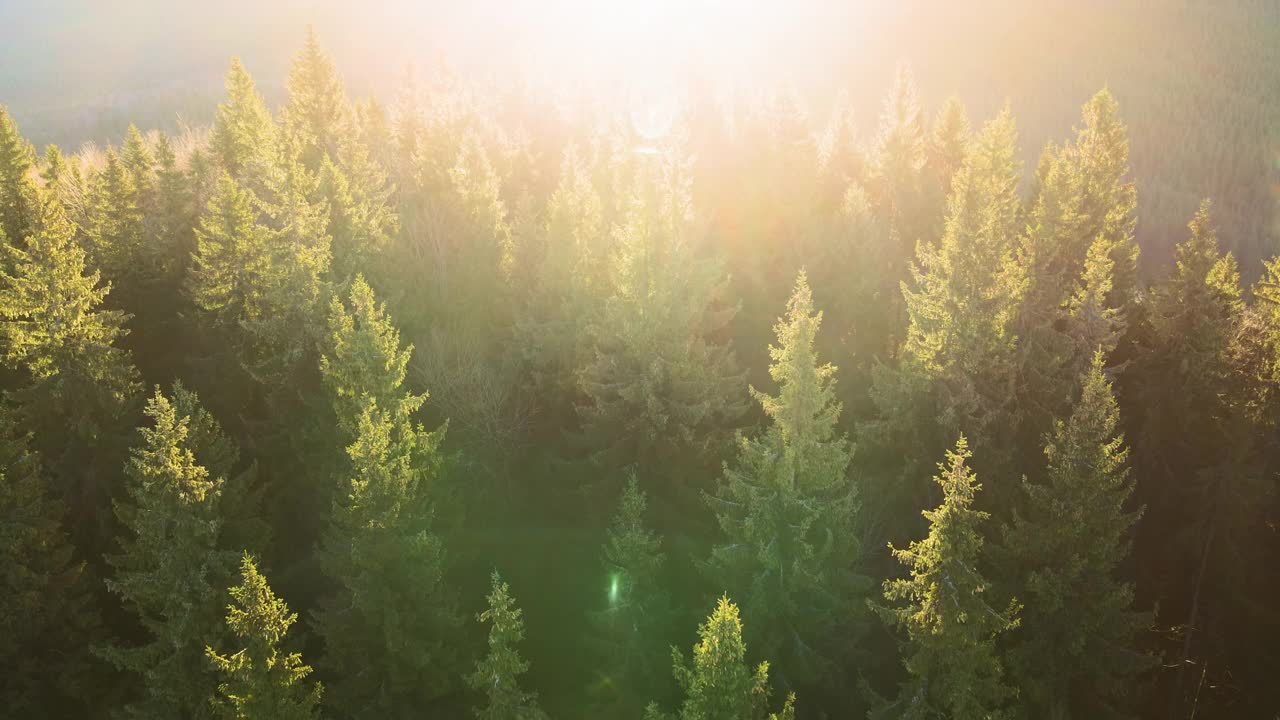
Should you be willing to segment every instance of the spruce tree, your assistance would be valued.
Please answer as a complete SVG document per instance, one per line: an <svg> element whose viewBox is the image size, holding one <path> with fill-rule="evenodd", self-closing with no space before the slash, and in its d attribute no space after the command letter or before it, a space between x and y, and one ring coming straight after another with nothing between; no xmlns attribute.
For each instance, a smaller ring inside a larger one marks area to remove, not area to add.
<svg viewBox="0 0 1280 720"><path fill-rule="evenodd" d="M672 648L674 674L685 695L680 711L673 716L664 716L655 704L650 704L645 715L646 720L659 720L665 717L681 720L765 720L794 720L795 695L790 695L778 713L768 713L767 706L769 695L769 662L762 662L752 670L745 661L746 648L742 636L743 630L737 606L723 596L707 621L699 626L699 642L694 645L691 658L687 661L678 649Z"/></svg>
<svg viewBox="0 0 1280 720"><path fill-rule="evenodd" d="M217 680L205 657L204 648L218 640L222 627L220 612L233 567L234 555L218 548L223 519L220 501L224 479L211 477L207 469L198 464L190 446L191 417L180 414L174 403L157 388L145 410L154 425L140 429L143 443L134 449L128 465L127 499L116 503L116 512L125 534L120 540L120 553L107 558L117 572L106 584L139 619L149 639L142 645L113 644L99 649L100 654L117 667L140 676L142 695L127 707L129 717L213 717L209 700L216 690Z"/></svg>
<svg viewBox="0 0 1280 720"><path fill-rule="evenodd" d="M265 311L266 276L272 271L269 241L269 229L258 224L254 196L225 172L218 182L216 193L201 216L196 232L197 247L188 281L188 291L195 305L206 313L215 326L225 329L237 327L242 320L256 318Z"/></svg>
<svg viewBox="0 0 1280 720"><path fill-rule="evenodd" d="M682 484L694 470L706 467L728 443L730 431L745 408L738 396L741 380L730 348L717 337L737 309L723 301L724 280L718 263L696 248L686 163L675 156L652 156L637 178L623 223L616 228L609 296L588 330L595 349L594 357L580 372L578 385L584 400L578 408L584 443L607 468L634 465L638 473L659 483L655 498L667 504L695 489Z"/></svg>
<svg viewBox="0 0 1280 720"><path fill-rule="evenodd" d="M552 417L563 418L561 426L572 421L572 399L576 394L576 372L591 359L587 327L601 300L602 286L606 283L603 242L606 238L602 202L592 183L588 168L575 147L569 147L562 162L560 181L548 202L542 225L534 234L539 246L532 253L525 247L525 255L536 263L528 298L517 321L517 336L540 398Z"/></svg>
<svg viewBox="0 0 1280 720"><path fill-rule="evenodd" d="M390 204L391 189L380 169L375 166L362 145L344 153L346 172L326 156L320 167L317 192L328 204L328 232L332 239L333 264L337 278L346 278L372 267L372 263L390 243L398 231L398 219Z"/></svg>
<svg viewBox="0 0 1280 720"><path fill-rule="evenodd" d="M141 132L136 126L131 124L127 130L125 142L121 149L120 158L128 174L137 195L137 203L144 211L149 211L152 207L155 173L156 159Z"/></svg>
<svg viewBox="0 0 1280 720"><path fill-rule="evenodd" d="M321 372L332 399L337 421L348 440L356 436L360 414L371 399L380 407L410 415L425 401L426 395L406 394L402 388L413 349L412 343L401 348L399 332L388 315L384 303L378 303L371 288L361 275L356 275L349 292L349 306L336 296L332 299L328 320L329 333L320 361Z"/></svg>
<svg viewBox="0 0 1280 720"><path fill-rule="evenodd" d="M1128 452L1118 428L1120 412L1105 373L1104 354L1098 350L1082 382L1081 394L1069 419L1057 421L1045 449L1049 467L1044 482L1023 482L1027 497L1003 533L1008 587L1017 589L1024 601L1020 628L1013 634L1009 669L1022 690L1025 704L1036 717L1101 717L1115 712L1136 672L1148 665L1136 648L1137 634L1150 625L1150 617L1133 609L1134 587L1116 576L1129 551L1130 534L1141 513L1125 508L1134 487L1126 465Z"/></svg>
<svg viewBox="0 0 1280 720"><path fill-rule="evenodd" d="M1269 494L1264 457L1270 440L1266 423L1259 423L1253 409L1261 394L1235 353L1247 318L1235 258L1220 251L1210 203L1207 199L1189 224L1190 237L1177 247L1175 272L1151 291L1144 308L1147 321L1144 343L1129 385L1133 406L1140 409L1134 440L1135 467L1152 482L1139 488L1140 500L1149 508L1138 538L1139 547L1159 548L1140 569L1140 578L1161 600L1162 621L1182 628L1181 643L1169 649L1179 662L1169 712L1181 715L1192 702L1196 686L1186 670L1227 642L1248 642L1251 624L1261 619L1249 595L1234 589L1248 585L1252 565L1267 558L1253 534L1266 521L1262 509ZM1218 617L1216 624L1205 627L1202 618Z"/></svg>
<svg viewBox="0 0 1280 720"><path fill-rule="evenodd" d="M99 272L87 270L85 253L74 241L75 230L57 201L46 201L40 231L20 247L9 246L7 251L12 271L3 275L0 291L0 332L4 363L22 374L18 387L9 392L26 427L48 432L45 437L75 438L75 442L57 447L60 455L75 446L91 446L106 438L130 414L139 386L129 354L115 346L125 333L126 316L118 311L100 309L111 288L101 284Z"/></svg>
<svg viewBox="0 0 1280 720"><path fill-rule="evenodd" d="M606 608L593 616L593 638L599 646L601 689L597 694L602 707L599 712L620 712L622 708L633 708L640 697L649 697L656 683L654 675L666 648L659 638L671 611L668 595L662 588L662 574L666 561L661 537L650 529L646 520L647 497L633 474L624 489L606 536L602 555L607 591Z"/></svg>
<svg viewBox="0 0 1280 720"><path fill-rule="evenodd" d="M477 664L475 670L467 678L468 687L485 697L484 705L474 709L474 715L481 720L545 720L546 715L538 706L536 693L527 692L519 686L519 676L528 671L529 665L520 655L516 646L524 639L525 633L521 610L517 608L506 584L495 570L491 577L491 591L488 597L488 609L477 615L477 621L490 624L486 654Z"/></svg>
<svg viewBox="0 0 1280 720"><path fill-rule="evenodd" d="M219 716L228 720L250 720L258 718L271 718L281 720L312 720L317 717L322 687L306 680L313 668L303 664L300 653L287 653L280 647L285 635L297 619L297 614L290 612L286 603L275 595L250 554L245 552L240 565L241 584L228 589L233 603L227 607L226 624L234 637L233 646L243 646L239 651L223 655L206 646L206 654L224 680L219 686L215 705Z"/></svg>
<svg viewBox="0 0 1280 720"><path fill-rule="evenodd" d="M223 170L237 180L245 182L247 178L263 174L275 145L276 130L270 112L251 78L238 58L233 58L225 81L227 100L218 106L210 138L210 146L213 157Z"/></svg>
<svg viewBox="0 0 1280 720"><path fill-rule="evenodd" d="M451 684L452 636L457 624L450 593L442 577L446 555L440 539L432 532L433 486L439 474L441 433L428 433L410 417L424 399L407 395L383 409L369 396L355 426L357 435L347 450L351 475L346 490L336 494L332 518L320 549L320 566L338 588L317 616L317 628L326 645L325 664L340 675L331 686L334 707L347 717L359 717L371 711L383 716L399 716L408 708L422 708Z"/></svg>
<svg viewBox="0 0 1280 720"><path fill-rule="evenodd" d="M88 710L82 703L92 702L88 686L90 666L84 660L88 643L96 627L97 613L87 582L84 563L74 559L72 546L62 526L65 507L50 494L38 455L29 448L30 433L19 428L9 407L0 407L0 663L6 670L0 674L0 695L5 698L4 715L14 717L77 715Z"/></svg>
<svg viewBox="0 0 1280 720"><path fill-rule="evenodd" d="M1017 324L1023 347L1020 351L1023 379L1020 403L1029 417L1021 444L1032 444L1037 435L1048 430L1053 418L1066 414L1077 385L1100 343L1109 352L1121 344L1133 309L1138 249L1134 237L1136 218L1136 194L1129 172L1127 131L1119 121L1117 103L1106 89L1095 95L1082 109L1083 124L1072 143L1047 148L1037 173L1037 187L1031 202L1029 221L1020 252L1020 262L1028 268L1028 284ZM1092 321L1082 325L1080 302L1090 302ZM1126 348L1121 353L1127 357L1133 353Z"/></svg>
<svg viewBox="0 0 1280 720"><path fill-rule="evenodd" d="M710 565L719 583L744 600L743 607L758 623L750 642L774 660L788 686L808 686L831 677L840 659L831 639L839 635L844 643L867 585L853 570L858 553L855 491L847 475L852 447L836 428L841 409L834 392L835 366L819 363L813 346L822 322L822 313L815 310L805 274L801 271L785 315L775 327L779 345L770 347L770 374L780 390L775 397L751 388L771 423L760 437L739 436L737 460L727 465L718 495L710 499L725 538L713 551Z"/></svg>
<svg viewBox="0 0 1280 720"><path fill-rule="evenodd" d="M895 700L870 713L873 718L923 718L946 717L958 720L986 720L1009 717L1009 704L1016 692L1007 685L995 639L1018 624L1016 600L1005 610L996 610L984 596L990 585L980 573L983 544L980 525L989 515L971 508L979 486L966 461L972 456L962 435L934 478L944 492L941 506L923 513L930 525L928 536L904 549L891 548L895 558L910 570L910 578L885 581L885 598L896 605L875 608L886 621L905 632L904 663L909 676Z"/></svg>
<svg viewBox="0 0 1280 720"><path fill-rule="evenodd" d="M906 539L896 528L910 529L912 509L931 503L935 494L921 482L925 473L918 458L935 457L945 449L949 437L964 433L993 448L984 461L994 468L1008 468L1013 448L1008 439L1018 428L1018 341L1015 322L1026 283L1025 271L1015 258L1021 204L1018 192L1020 177L1014 122L1007 108L971 142L964 163L953 177L944 233L939 244L921 243L910 283L901 284L908 318L907 335L900 350L898 366L876 368L871 394L879 415L862 426L863 445L871 449L871 455L884 458L885 469L875 474L876 488L865 495L875 506L870 508L873 525L884 525L895 538ZM1007 489L996 486L993 498L1003 501Z"/></svg>
<svg viewBox="0 0 1280 720"><path fill-rule="evenodd" d="M295 57L288 76L289 101L282 113L284 132L288 135L302 162L312 172L318 171L326 157L336 160L344 138L351 132L349 112L342 84L332 61L320 47L313 27L308 26L303 47Z"/></svg>
<svg viewBox="0 0 1280 720"><path fill-rule="evenodd" d="M115 290L108 303L133 315L139 310L144 268L142 261L143 248L149 244L149 238L144 237L144 218L132 169L110 148L106 156L106 164L97 177L93 189L87 233L93 263L111 282Z"/></svg>
<svg viewBox="0 0 1280 720"><path fill-rule="evenodd" d="M931 130L926 152L926 166L931 173L936 184L934 191L940 194L940 201L936 201L939 208L945 207L945 196L950 190L952 179L963 163L966 155L971 134L971 125L964 106L957 97L951 96L938 113Z"/></svg>
<svg viewBox="0 0 1280 720"><path fill-rule="evenodd" d="M16 123L6 108L0 105L0 233L11 245L20 246L23 241L38 230L40 213L38 192L31 178L31 172L34 161L34 149L20 134Z"/></svg>

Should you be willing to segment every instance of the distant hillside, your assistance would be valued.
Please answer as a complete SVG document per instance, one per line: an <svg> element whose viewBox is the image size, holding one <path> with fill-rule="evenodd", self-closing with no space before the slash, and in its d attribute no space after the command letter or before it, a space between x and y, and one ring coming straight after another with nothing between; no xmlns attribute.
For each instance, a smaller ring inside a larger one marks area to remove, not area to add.
<svg viewBox="0 0 1280 720"><path fill-rule="evenodd" d="M1238 254L1246 277L1256 276L1261 258L1280 252L1280 4L1260 0L1208 3L1186 0L1007 3L990 0L976 3L914 2L895 12L854 13L840 3L802 3L775 8L777 36L806 38L763 54L768 60L741 71L803 85L819 109L836 89L849 93L867 130L875 126L891 66L906 61L914 71L928 110L935 110L947 95L957 94L975 117L989 116L1008 99L1018 116L1025 159L1031 165L1048 139L1066 137L1082 102L1104 84L1118 97L1132 140L1132 160L1141 198L1139 235L1148 269L1165 264L1202 196L1212 196L1220 210L1224 243ZM462 7L449 3L396 0L371 7L334 0L170 4L153 0L0 3L0 96L36 144L116 141L130 122L164 128L208 122L219 97L228 54L237 54L250 68L270 102L281 101L285 69L307 23L313 23L333 52L353 94L390 95L407 62L424 63L441 53L464 72L528 77L574 66L571 56L548 61L554 50L538 34L538 22L565 22L567 3L487 0ZM866 83L837 88L820 83L831 77L867 78Z"/></svg>

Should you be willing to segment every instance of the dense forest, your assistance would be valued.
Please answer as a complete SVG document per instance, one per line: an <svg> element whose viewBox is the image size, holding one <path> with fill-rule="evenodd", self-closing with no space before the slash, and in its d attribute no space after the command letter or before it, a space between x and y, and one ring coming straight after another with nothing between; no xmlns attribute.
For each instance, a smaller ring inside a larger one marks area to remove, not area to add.
<svg viewBox="0 0 1280 720"><path fill-rule="evenodd" d="M1010 104L971 114L959 99L923 96L908 65L878 69L888 90L875 123L859 122L847 97L813 105L797 86L720 93L691 80L674 102L647 106L590 93L568 98L458 75L442 64L401 74L392 97L356 100L310 30L274 107L235 58L210 124L175 133L133 126L107 146L35 148L8 110L0 110L0 713L13 718L625 718L701 720L820 718L1275 718L1280 711L1280 625L1271 600L1280 589L1280 280L1265 133L1245 133L1207 105L1166 110L1197 118L1202 165L1180 163L1178 187L1139 194L1126 111L1106 82L1084 92L1074 126L1042 148L1027 148ZM1245 147L1262 159L1227 176L1210 172L1220 147ZM1258 108L1276 107L1275 66L1258 70ZM1147 234L1171 261L1143 262Z"/></svg>

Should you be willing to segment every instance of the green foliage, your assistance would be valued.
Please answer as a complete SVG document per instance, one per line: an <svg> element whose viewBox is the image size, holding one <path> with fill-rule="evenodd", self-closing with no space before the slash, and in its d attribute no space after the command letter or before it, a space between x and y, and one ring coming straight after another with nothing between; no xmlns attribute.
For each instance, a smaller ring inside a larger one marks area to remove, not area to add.
<svg viewBox="0 0 1280 720"><path fill-rule="evenodd" d="M322 277L328 266L329 251L318 209L305 200L305 189L283 179L280 204L268 207L267 218L259 218L260 203L251 192L224 173L196 231L197 249L187 283L188 293L209 324L233 345L241 368L260 383L270 386L301 366L311 350L313 337L318 333L319 309L324 293Z"/></svg>
<svg viewBox="0 0 1280 720"><path fill-rule="evenodd" d="M818 362L813 346L822 322L822 312L816 311L804 272L799 276L785 315L775 327L779 345L770 347L770 373L779 390L777 397L752 389L771 425L760 437L739 436L737 461L725 467L725 478L717 496L710 500L726 540L712 551L711 565L720 584L745 600L742 607L759 623L751 643L776 661L788 684L808 685L833 673L837 659L831 639L853 622L867 584L852 571L859 553L854 517L856 512L855 491L846 474L852 452L848 439L836 433L841 408L834 395L835 366Z"/></svg>
<svg viewBox="0 0 1280 720"><path fill-rule="evenodd" d="M16 123L6 108L0 105L0 237L7 238L8 243L20 246L23 241L37 231L39 224L39 200L36 188L31 179L31 171L34 161L34 149L20 134Z"/></svg>
<svg viewBox="0 0 1280 720"><path fill-rule="evenodd" d="M349 110L340 78L332 61L320 47L313 28L308 27L303 48L295 57L288 76L289 103L282 112L283 129L296 149L303 164L313 172L319 170L325 157L336 159L345 136L350 132Z"/></svg>
<svg viewBox="0 0 1280 720"><path fill-rule="evenodd" d="M665 649L660 639L662 630L671 613L670 600L662 585L667 557L662 551L662 539L646 524L647 497L633 474L624 489L604 542L602 567L607 590L607 606L593 617L593 639L600 648L598 673L600 677L595 694L604 707L601 712L620 712L634 708L641 698L650 697Z"/></svg>
<svg viewBox="0 0 1280 720"><path fill-rule="evenodd" d="M144 237L143 212L140 206L140 191L135 183L133 169L112 150L108 150L105 168L98 174L93 189L87 233L94 266L101 270L117 290L111 298L116 305L131 311L136 309L140 276L146 269L141 260L146 241ZM128 300L121 300L122 294Z"/></svg>
<svg viewBox="0 0 1280 720"><path fill-rule="evenodd" d="M99 649L100 654L117 667L140 676L143 694L128 709L129 717L212 717L209 702L217 685L203 652L206 645L218 638L221 625L220 612L235 556L218 548L223 519L221 500L224 478L211 476L197 461L191 446L191 416L180 414L174 403L157 388L145 410L154 425L140 428L143 444L133 449L128 466L127 499L116 503L116 512L125 533L119 540L121 552L107 558L116 571L106 585L140 621L149 639L141 645L117 643Z"/></svg>
<svg viewBox="0 0 1280 720"><path fill-rule="evenodd" d="M576 148L570 147L565 152L558 186L547 202L546 217L522 250L525 258L535 266L528 298L517 321L517 337L540 395L555 398L574 397L577 371L591 360L588 331L591 316L598 309L608 279L605 274L603 242L606 238L602 202L592 183L589 169Z"/></svg>
<svg viewBox="0 0 1280 720"><path fill-rule="evenodd" d="M738 608L723 596L707 621L699 626L699 642L694 645L691 658L687 661L677 648L672 649L675 677L685 692L685 699L676 717L681 720L794 720L795 695L789 695L780 712L768 714L767 705L769 694L769 662L762 662L753 669L747 665ZM664 717L655 705L650 705L644 717L655 719Z"/></svg>
<svg viewBox="0 0 1280 720"><path fill-rule="evenodd" d="M211 647L206 647L206 654L225 681L219 685L216 706L221 717L231 720L250 720L256 718L272 718L280 720L310 720L316 718L322 690L320 685L305 681L312 671L311 666L303 665L300 653L285 653L279 646L288 630L297 621L297 613L290 613L286 604L274 594L250 554L245 552L240 565L241 583L228 591L234 603L227 607L226 624L235 638L235 645L245 646L234 653L221 655Z"/></svg>
<svg viewBox="0 0 1280 720"><path fill-rule="evenodd" d="M4 275L0 296L0 314L6 321L0 327L5 365L21 371L22 381L11 393L22 415L34 428L53 423L83 442L90 442L127 416L139 387L129 354L114 345L127 332L123 326L127 317L118 311L99 309L110 290L110 285L100 285L100 273L87 269L84 251L74 243L75 229L55 200L46 203L39 233L29 237L23 247L7 246L7 257L13 269Z"/></svg>
<svg viewBox="0 0 1280 720"><path fill-rule="evenodd" d="M488 609L477 615L477 621L490 624L486 654L477 664L475 670L467 678L468 687L485 697L484 705L474 709L474 715L481 720L545 720L546 715L538 706L536 693L525 692L519 685L519 676L528 671L529 665L520 655L516 647L525 637L522 611L516 606L506 583L502 581L498 573L494 571L491 578L491 591L488 597Z"/></svg>
<svg viewBox="0 0 1280 720"><path fill-rule="evenodd" d="M1026 500L1004 533L1009 588L1017 588L1024 601L1020 627L1013 635L1009 669L1023 691L1027 710L1032 716L1107 716L1115 710L1113 703L1126 695L1126 679L1150 665L1137 649L1138 634L1150 626L1151 616L1134 611L1134 585L1117 579L1117 573L1128 554L1132 529L1142 513L1125 509L1134 484L1126 466L1128 453L1118 429L1119 410L1105 374L1103 352L1098 350L1082 382L1082 392L1069 419L1057 421L1045 450L1049 466L1044 482L1025 482Z"/></svg>
<svg viewBox="0 0 1280 720"><path fill-rule="evenodd" d="M885 598L897 605L876 608L885 620L905 632L904 662L909 675L896 700L872 713L872 717L913 718L950 717L959 720L980 720L1008 717L1008 705L1017 693L1005 683L1003 664L996 646L996 637L1018 625L1016 600L1004 611L996 611L984 596L989 584L979 572L984 541L978 527L989 515L971 508L979 486L966 461L972 456L962 435L934 478L943 490L943 505L923 513L930 524L928 536L904 549L891 548L896 559L910 570L910 578L885 581Z"/></svg>
<svg viewBox="0 0 1280 720"><path fill-rule="evenodd" d="M84 563L73 559L73 549L61 523L66 509L51 497L36 454L29 447L29 433L21 431L9 408L0 408L0 663L6 670L0 677L0 696L5 697L5 715L15 717L83 713L82 703L90 699L87 685L92 668L83 659L98 616L87 586Z"/></svg>
<svg viewBox="0 0 1280 720"><path fill-rule="evenodd" d="M332 398L339 425L349 437L355 437L362 409L371 401L381 407L407 418L425 402L426 395L405 394L401 389L413 350L412 343L401 349L399 332L386 312L385 304L377 302L369 285L358 274L352 283L349 298L350 309L336 296L332 299L328 321L329 337L320 360L321 371Z"/></svg>
<svg viewBox="0 0 1280 720"><path fill-rule="evenodd" d="M238 180L262 173L275 147L276 130L270 112L251 78L238 58L233 58L226 79L226 101L218 106L209 142L212 155L222 170Z"/></svg>
<svg viewBox="0 0 1280 720"><path fill-rule="evenodd" d="M337 495L331 522L320 549L321 567L338 588L317 617L317 629L326 642L325 664L340 673L344 668L362 667L362 672L343 672L331 685L334 706L351 718L373 710L389 716L407 708L423 706L451 684L452 635L458 623L444 578L445 554L441 541L431 530L433 484L439 475L439 445L442 433L427 433L409 417L422 399L407 399L384 409L369 397L357 421L355 440L347 449L352 474L346 489Z"/></svg>
<svg viewBox="0 0 1280 720"><path fill-rule="evenodd" d="M693 232L687 169L683 161L656 156L649 159L634 185L623 224L616 228L609 298L589 329L596 355L579 373L579 388L585 400L578 408L586 442L600 462L612 467L634 465L641 474L663 483L665 499L673 496L686 479L676 476L682 467L695 467L718 454L726 444L728 431L745 410L737 395L741 380L729 348L715 339L736 309L722 301L723 279L717 261L700 256Z"/></svg>

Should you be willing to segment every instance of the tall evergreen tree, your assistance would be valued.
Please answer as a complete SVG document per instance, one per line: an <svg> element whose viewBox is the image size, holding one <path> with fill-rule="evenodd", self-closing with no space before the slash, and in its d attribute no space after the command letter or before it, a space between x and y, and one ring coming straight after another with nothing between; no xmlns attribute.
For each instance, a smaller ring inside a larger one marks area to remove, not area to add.
<svg viewBox="0 0 1280 720"><path fill-rule="evenodd" d="M528 299L518 320L517 335L541 399L552 417L561 418L561 428L573 420L563 416L572 412L572 407L561 407L576 397L576 372L591 359L587 325L602 300L601 294L607 281L604 270L604 214L601 200L593 185L588 168L574 147L569 147L563 159L559 184L549 200L542 226L535 234L540 246L532 253L525 247L526 256L536 263Z"/></svg>
<svg viewBox="0 0 1280 720"><path fill-rule="evenodd" d="M924 471L913 458L935 457L945 449L947 438L962 433L980 440L983 447L993 447L985 461L993 468L1008 468L1010 446L1006 439L1018 428L1016 318L1026 281L1024 268L1014 260L1021 202L1017 191L1020 178L1014 122L1008 108L987 124L970 145L965 161L953 178L944 234L939 245L920 244L912 282L901 285L909 322L897 369L878 368L871 393L879 415L863 427L863 435L874 456L883 459L885 467L876 473L877 487L866 496L874 499L873 525L909 527L911 508L925 506L933 493L919 481ZM993 498L1004 499L1009 489L996 486Z"/></svg>
<svg viewBox="0 0 1280 720"><path fill-rule="evenodd" d="M1105 717L1124 707L1115 703L1127 694L1134 673L1148 666L1136 648L1137 635L1150 625L1150 617L1133 609L1134 586L1116 576L1129 551L1130 533L1141 512L1125 509L1134 486L1126 466L1128 453L1118 429L1119 410L1104 371L1104 354L1098 350L1082 382L1082 392L1069 419L1057 422L1047 445L1048 470L1045 482L1025 482L1026 500L1003 535L1008 586L1017 589L1024 601L1020 627L1013 635L1010 668L1034 717Z"/></svg>
<svg viewBox="0 0 1280 720"><path fill-rule="evenodd" d="M491 591L488 597L489 608L477 616L478 621L490 624L486 655L478 662L474 671L467 678L467 682L473 691L485 694L485 705L475 708L474 715L481 720L545 720L546 716L538 705L536 693L527 692L519 686L519 676L528 671L529 665L520 655L516 647L525 637L522 612L515 604L508 587L495 570L491 578Z"/></svg>
<svg viewBox="0 0 1280 720"><path fill-rule="evenodd" d="M106 584L140 620L148 638L141 646L117 643L99 649L100 655L122 669L141 676L142 695L126 709L131 718L169 717L200 718L213 717L209 701L217 688L216 678L205 657L203 648L219 639L222 626L220 612L235 556L217 548L223 522L220 501L224 478L211 478L207 469L198 464L190 446L191 417L180 415L174 403L157 388L145 410L154 425L140 429L143 443L134 449L127 467L129 478L127 499L116 504L117 515L126 533L120 540L121 553L107 558L117 572Z"/></svg>
<svg viewBox="0 0 1280 720"><path fill-rule="evenodd" d="M384 303L378 303L371 288L358 274L350 287L349 305L337 297L332 298L328 322L329 334L320 363L321 371L334 403L334 409L340 426L349 439L356 437L360 413L371 399L380 407L410 415L425 401L425 395L406 394L402 388L413 349L412 343L401 348L399 332L388 315Z"/></svg>
<svg viewBox="0 0 1280 720"><path fill-rule="evenodd" d="M695 240L685 160L654 155L636 180L624 223L616 228L610 294L589 330L596 356L579 372L579 386L585 401L578 408L585 441L598 459L611 468L634 465L640 474L656 480L662 490L655 499L670 502L694 489L677 483L718 456L745 407L737 397L740 380L730 348L717 337L736 309L721 299L724 283L718 262L703 255Z"/></svg>
<svg viewBox="0 0 1280 720"><path fill-rule="evenodd" d="M237 180L245 182L246 178L263 174L276 146L276 129L269 110L251 78L238 58L233 58L225 81L227 100L218 106L210 138L210 146L213 157L223 170Z"/></svg>
<svg viewBox="0 0 1280 720"><path fill-rule="evenodd" d="M1017 625L1017 601L1004 611L995 610L984 596L989 584L979 572L983 543L979 525L989 515L971 508L979 486L966 461L972 456L962 435L934 478L944 492L941 506L923 513L930 524L928 536L904 549L891 548L895 557L910 570L910 578L885 581L885 598L897 605L877 608L884 619L907 633L903 659L909 676L895 700L870 713L873 718L922 718L947 717L959 720L986 720L1009 717L1009 704L1016 692L1007 685L995 638Z"/></svg>
<svg viewBox="0 0 1280 720"><path fill-rule="evenodd" d="M0 696L5 697L5 717L76 715L87 711L86 702L92 703L89 684L91 666L84 661L87 645L96 626L97 613L88 588L84 563L73 559L73 548L62 526L65 507L51 496L37 456L29 447L29 433L19 429L9 408L0 406L0 663L6 670L0 674Z"/></svg>
<svg viewBox="0 0 1280 720"><path fill-rule="evenodd" d="M230 720L250 720L258 718L272 718L280 720L312 720L317 717L322 687L306 680L313 668L303 664L300 653L285 653L280 646L286 633L297 620L297 614L289 612L287 605L273 593L250 554L245 552L240 565L241 583L228 591L234 604L227 606L226 624L236 639L233 645L244 645L236 652L222 656L211 647L206 647L206 654L224 680L219 686L216 707L220 717Z"/></svg>
<svg viewBox="0 0 1280 720"><path fill-rule="evenodd" d="M353 718L371 712L396 718L411 708L423 708L450 684L451 636L457 625L450 595L442 577L446 557L440 539L432 532L433 484L439 474L441 432L428 433L410 417L421 404L423 397L406 396L383 409L369 396L356 425L356 439L347 449L351 471L349 484L334 503L332 520L320 550L320 565L338 587L317 617L318 630L326 643L326 664L341 675L331 684L334 707Z"/></svg>
<svg viewBox="0 0 1280 720"><path fill-rule="evenodd" d="M0 233L10 244L20 246L23 241L38 230L40 213L38 193L30 173L34 162L34 149L20 134L16 123L6 108L0 105Z"/></svg>
<svg viewBox="0 0 1280 720"><path fill-rule="evenodd" d="M97 176L93 189L87 233L93 263L107 278L115 289L108 303L134 315L140 307L140 288L145 267L142 262L143 249L150 241L144 235L144 219L133 171L113 150L108 149L105 166Z"/></svg>
<svg viewBox="0 0 1280 720"><path fill-rule="evenodd" d="M38 447L64 489L77 526L87 534L98 531L109 490L96 464L113 458L112 446L131 417L140 388L130 354L116 346L124 334L125 314L100 308L111 287L100 283L99 272L87 270L84 251L74 242L74 228L55 200L45 203L41 231L27 239L23 248L6 246L12 273L0 277L0 315L6 322L0 324L4 364L20 373L15 388L8 391L23 426L36 432Z"/></svg>
<svg viewBox="0 0 1280 720"><path fill-rule="evenodd" d="M1190 238L1178 246L1175 273L1149 293L1146 336L1129 389L1135 407L1142 409L1134 435L1135 464L1149 483L1139 487L1140 499L1149 507L1137 543L1150 560L1142 566L1140 579L1159 600L1162 619L1182 629L1182 646L1170 650L1180 658L1169 713L1181 714L1190 703L1194 689L1185 669L1203 660L1212 664L1226 643L1246 641L1250 632L1236 623L1258 616L1246 594L1226 589L1242 586L1262 548L1251 533L1263 522L1262 508L1270 491L1262 471L1260 451L1266 447L1250 406L1258 393L1247 372L1242 372L1232 352L1245 312L1235 259L1220 252L1210 204L1206 199L1189 225ZM1201 618L1217 617L1216 627L1205 628Z"/></svg>
<svg viewBox="0 0 1280 720"><path fill-rule="evenodd" d="M137 203L144 212L152 208L156 158L139 129L131 123L126 133L125 141L120 152L120 159L128 174L137 194Z"/></svg>
<svg viewBox="0 0 1280 720"><path fill-rule="evenodd" d="M815 680L831 679L839 660L832 638L840 635L845 646L866 583L853 572L858 553L855 491L846 473L852 453L848 440L836 430L841 408L834 391L835 366L819 363L813 348L823 317L815 308L805 274L801 271L785 315L775 327L779 345L770 347L770 374L780 390L775 397L751 388L771 424L760 437L739 437L737 461L725 467L725 479L712 502L725 538L713 551L711 565L722 584L744 600L743 608L758 622L751 644L776 660L786 686L811 686Z"/></svg>
<svg viewBox="0 0 1280 720"><path fill-rule="evenodd" d="M303 48L295 57L288 76L289 101L283 111L283 126L304 165L312 172L319 171L325 157L337 160L340 147L351 131L349 111L342 84L332 60L321 49L313 27L308 26Z"/></svg>
<svg viewBox="0 0 1280 720"><path fill-rule="evenodd" d="M650 697L655 683L655 660L662 657L665 647L661 642L661 631L671 611L667 594L662 588L662 573L666 560L661 537L652 531L646 522L647 498L633 474L625 487L607 534L603 552L603 566L607 579L608 595L606 609L592 617L594 634L601 647L599 673L602 677L600 697L601 712L622 712L624 708L634 708L639 698Z"/></svg>
<svg viewBox="0 0 1280 720"><path fill-rule="evenodd" d="M678 649L672 648L675 678L684 690L685 698L679 713L673 716L664 716L654 703L650 705L645 713L646 720L658 720L664 717L672 717L681 720L765 720L794 720L795 694L788 696L781 711L768 714L767 705L769 694L769 662L762 662L752 670L745 661L746 648L742 636L742 627L737 606L723 596L709 618L699 628L699 642L694 645L691 657L687 662Z"/></svg>
<svg viewBox="0 0 1280 720"><path fill-rule="evenodd" d="M1023 347L1020 351L1023 379L1020 403L1029 417L1021 444L1030 444L1039 433L1047 431L1054 417L1066 414L1078 383L1100 343L1109 352L1120 344L1133 309L1138 249L1134 237L1136 218L1136 194L1129 172L1127 131L1119 120L1117 103L1106 89L1094 96L1082 109L1083 126L1077 130L1075 142L1047 148L1037 173L1037 183L1020 252L1020 262L1028 268L1028 285L1017 324ZM1092 323L1080 323L1081 302L1091 303ZM1085 337L1080 334L1100 333L1101 337ZM1124 357L1133 355L1125 348Z"/></svg>

